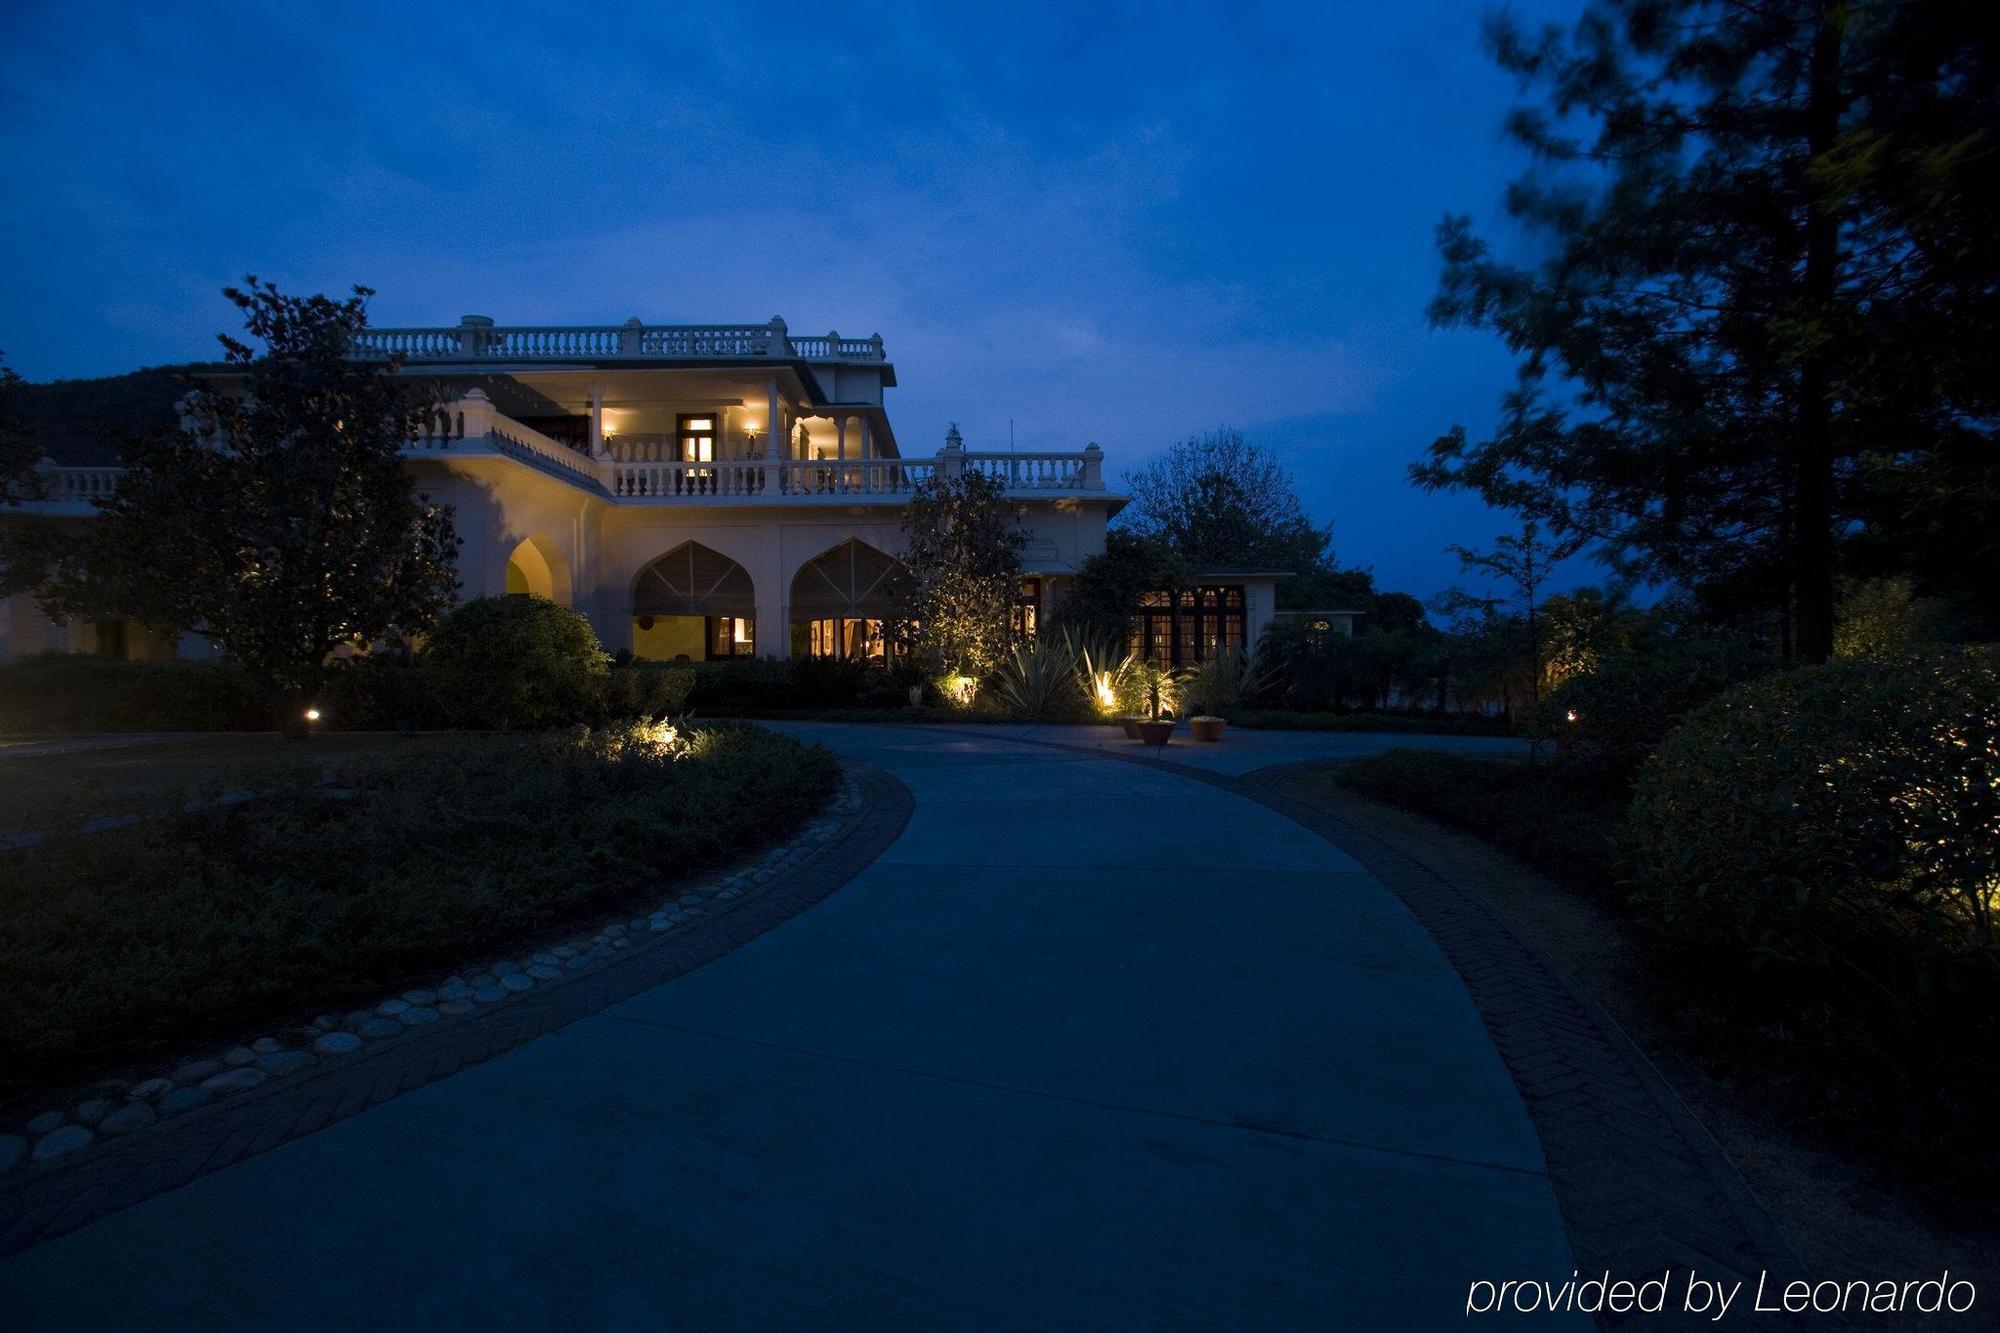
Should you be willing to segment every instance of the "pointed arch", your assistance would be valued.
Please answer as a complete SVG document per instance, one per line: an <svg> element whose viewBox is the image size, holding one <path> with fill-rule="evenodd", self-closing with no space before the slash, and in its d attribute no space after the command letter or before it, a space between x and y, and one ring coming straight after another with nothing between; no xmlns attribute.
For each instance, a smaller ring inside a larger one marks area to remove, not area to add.
<svg viewBox="0 0 2000 1333"><path fill-rule="evenodd" d="M849 539L805 563L794 577L791 590L791 616L795 621L839 617L887 620L893 616L892 577L904 567L899 560L857 539Z"/></svg>
<svg viewBox="0 0 2000 1333"><path fill-rule="evenodd" d="M638 573L633 590L633 614L643 616L712 616L752 618L756 615L754 585L747 571L735 561L698 542L687 541L647 565Z"/></svg>
<svg viewBox="0 0 2000 1333"><path fill-rule="evenodd" d="M506 570L506 591L541 597L566 606L572 603L572 589L569 565L554 542L540 534L531 534L520 542L509 555Z"/></svg>

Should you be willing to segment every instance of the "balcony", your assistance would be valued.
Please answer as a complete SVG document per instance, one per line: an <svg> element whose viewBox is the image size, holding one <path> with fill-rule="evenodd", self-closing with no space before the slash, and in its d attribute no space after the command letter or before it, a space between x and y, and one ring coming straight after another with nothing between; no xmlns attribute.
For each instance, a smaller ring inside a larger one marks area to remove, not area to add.
<svg viewBox="0 0 2000 1333"><path fill-rule="evenodd" d="M481 316L466 316L457 327L367 330L356 338L355 355L378 358L400 356L407 364L526 363L593 363L623 360L797 360L816 363L883 363L887 360L879 334L866 339L843 338L838 334L792 336L781 318L757 325L646 325L635 318L615 326L500 326Z"/></svg>
<svg viewBox="0 0 2000 1333"><path fill-rule="evenodd" d="M592 456L497 412L485 394L477 389L442 406L402 450L405 458L450 463L507 459L616 504L639 506L896 504L932 477L978 472L999 482L1008 495L1024 499L1105 496L1101 451L1095 444L1076 452L997 453L965 451L954 433L938 453L928 458L729 459L703 462L639 461ZM22 503L20 512L54 517L91 515L94 501L116 493L121 467L62 467L45 464L40 470L43 497Z"/></svg>

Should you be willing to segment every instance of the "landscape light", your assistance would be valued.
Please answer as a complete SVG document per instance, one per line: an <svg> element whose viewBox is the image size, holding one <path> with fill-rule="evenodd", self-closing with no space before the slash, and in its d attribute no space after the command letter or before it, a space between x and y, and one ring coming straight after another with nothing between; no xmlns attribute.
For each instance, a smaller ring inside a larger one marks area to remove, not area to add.
<svg viewBox="0 0 2000 1333"><path fill-rule="evenodd" d="M319 721L321 717L320 711L315 707L310 707L305 710L304 715L305 720L310 723Z"/></svg>
<svg viewBox="0 0 2000 1333"><path fill-rule="evenodd" d="M1567 711L1566 717L1568 722L1573 723L1578 722L1578 713L1573 709Z"/></svg>

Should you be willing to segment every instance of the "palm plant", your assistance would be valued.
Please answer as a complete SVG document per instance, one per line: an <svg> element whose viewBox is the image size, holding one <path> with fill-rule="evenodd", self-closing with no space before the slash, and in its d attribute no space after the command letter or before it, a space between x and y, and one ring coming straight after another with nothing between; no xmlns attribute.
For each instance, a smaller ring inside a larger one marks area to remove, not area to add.
<svg viewBox="0 0 2000 1333"><path fill-rule="evenodd" d="M1183 693L1206 713L1213 715L1233 708L1264 690L1273 681L1274 673L1261 653L1246 653L1234 646L1221 648L1184 674L1180 682Z"/></svg>

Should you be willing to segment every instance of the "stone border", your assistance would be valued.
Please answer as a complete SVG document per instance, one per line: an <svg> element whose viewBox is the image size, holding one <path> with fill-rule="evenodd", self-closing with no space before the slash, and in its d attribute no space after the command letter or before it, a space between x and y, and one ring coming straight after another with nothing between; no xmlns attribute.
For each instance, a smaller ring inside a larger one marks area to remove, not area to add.
<svg viewBox="0 0 2000 1333"><path fill-rule="evenodd" d="M1803 1273L1803 1265L1715 1138L1608 1013L1559 971L1477 889L1448 880L1413 853L1362 830L1336 812L1282 790L1294 776L1340 765L1344 758L1281 762L1235 777L1133 750L984 734L993 738L1159 769L1240 795L1292 821L1353 857L1404 904L1459 975L1522 1098L1539 1139L1577 1265L1582 1272L1642 1276L1668 1266L1754 1284L1761 1270Z"/></svg>
<svg viewBox="0 0 2000 1333"><path fill-rule="evenodd" d="M152 1080L151 1098L204 1089L209 1095L119 1137L98 1139L85 1126L67 1123L89 1135L55 1156L0 1175L0 1258L304 1135L524 1043L713 961L818 902L868 866L899 836L915 805L907 787L874 766L844 758L842 790L831 813L812 821L801 836L754 865L704 887L708 908L682 902L692 889L651 917L631 920L563 947L573 954L555 967L538 963L493 977L492 988L472 988L465 1009L443 1014L444 1000L421 1006L402 996L354 1014L356 1032L337 1025L314 1036L315 1047L335 1035L350 1037L330 1051L241 1052L253 1058L188 1080ZM276 1074L263 1065L277 1054L306 1057ZM134 1087L125 1107L147 1106L151 1099Z"/></svg>

